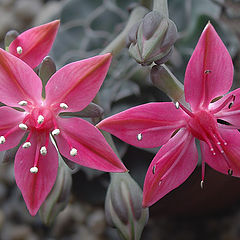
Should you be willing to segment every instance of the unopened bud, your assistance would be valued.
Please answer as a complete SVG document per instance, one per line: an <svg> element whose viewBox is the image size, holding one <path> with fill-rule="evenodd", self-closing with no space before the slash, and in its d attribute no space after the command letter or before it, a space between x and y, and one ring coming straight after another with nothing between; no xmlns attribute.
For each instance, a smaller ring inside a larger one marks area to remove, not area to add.
<svg viewBox="0 0 240 240"><path fill-rule="evenodd" d="M42 205L39 211L40 216L44 224L48 225L52 223L57 215L65 208L69 200L70 192L72 183L72 179L71 174L68 168L62 159L60 155L59 158L59 164L58 173L55 184L54 185L52 189L47 198Z"/></svg>
<svg viewBox="0 0 240 240"><path fill-rule="evenodd" d="M138 185L131 177L128 173L111 173L111 182L108 189L106 198L105 203L105 209L106 219L109 225L116 227L121 234L125 239L132 239L136 240L140 239L143 229L148 220L149 213L148 208L142 208L142 191Z"/></svg>
<svg viewBox="0 0 240 240"><path fill-rule="evenodd" d="M13 40L15 40L19 34L17 31L13 30L9 31L8 31L5 36L4 43L6 52L7 50L8 52L9 47Z"/></svg>
<svg viewBox="0 0 240 240"><path fill-rule="evenodd" d="M161 14L157 11L152 11L146 15L143 19L140 24L133 26L129 33L129 40L131 43L129 49L131 56L139 63L143 65L149 65L153 62L160 64L165 63L169 58L172 52L173 45L177 39L177 29L174 23L168 18Z"/></svg>
<svg viewBox="0 0 240 240"><path fill-rule="evenodd" d="M53 60L50 56L46 56L43 60L40 66L39 71L39 76L42 81L43 86L43 90L44 91L46 85L48 81L51 77L56 71L56 66ZM43 96L45 96L45 92L43 92L43 94Z"/></svg>

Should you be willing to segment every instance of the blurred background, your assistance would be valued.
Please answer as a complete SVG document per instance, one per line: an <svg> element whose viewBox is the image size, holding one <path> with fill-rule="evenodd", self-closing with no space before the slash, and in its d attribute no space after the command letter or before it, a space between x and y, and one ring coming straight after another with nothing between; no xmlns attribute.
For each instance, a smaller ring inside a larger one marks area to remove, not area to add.
<svg viewBox="0 0 240 240"><path fill-rule="evenodd" d="M140 4L140 0L61 0L57 1L45 0L0 0L0 40L2 48L6 32L13 29L21 32L32 27L57 19L61 19L61 26L52 50L50 54L54 59L58 68L68 63L98 54L118 35L125 25L131 11L136 6ZM205 239L236 240L240 239L240 179L218 173L207 167L205 185L203 191L200 187L201 175L201 168L197 168L188 180L182 185L170 193L150 208L150 217L142 236L143 240L199 240ZM13 169L13 159L0 164L0 240L28 240L49 239L73 240L78 239L97 240L120 239L116 230L107 226L104 214L104 201L109 181L109 174L80 167L73 175L73 182L70 201L66 209L59 215L51 226L45 226L38 215L34 217L30 216L20 193L15 183ZM168 63L169 67L179 80L183 82L186 66L204 26L210 20L227 47L233 59L235 70L233 89L239 87L240 71L240 0L169 0L169 10L170 18L176 23L179 33L179 38L175 46L173 54ZM153 101L169 101L168 97L151 85L149 78L149 68L138 65L134 60L129 57L128 49L124 48L114 60L106 80L99 95L106 117L133 106ZM157 149L138 149L114 139L121 156L131 175L142 187L147 168Z"/></svg>

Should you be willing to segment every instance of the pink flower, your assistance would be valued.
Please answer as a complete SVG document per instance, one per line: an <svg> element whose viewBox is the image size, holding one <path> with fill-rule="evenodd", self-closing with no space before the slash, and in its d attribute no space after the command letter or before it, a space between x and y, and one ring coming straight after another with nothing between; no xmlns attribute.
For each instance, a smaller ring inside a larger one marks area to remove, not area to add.
<svg viewBox="0 0 240 240"><path fill-rule="evenodd" d="M111 54L102 55L69 64L64 67L55 73L48 82L46 86L46 99L42 99L42 84L40 79L30 67L19 59L3 50L0 50L0 101L7 105L0 108L0 151L6 150L16 146L24 135L27 135L25 142L19 148L15 160L15 174L16 182L22 193L24 199L31 215L35 215L44 200L52 188L56 178L58 167L58 153L50 138L50 134L54 136L60 153L69 159L81 165L105 171L118 172L127 171L124 166L107 143L98 129L86 121L79 118L63 118L59 117L59 113L64 112L74 112L79 111L87 106L97 93L107 73L111 60ZM20 108L25 111L20 111L10 107Z"/></svg>
<svg viewBox="0 0 240 240"><path fill-rule="evenodd" d="M233 76L233 66L231 58L227 50L211 24L208 24L204 30L195 49L186 69L185 80L185 95L186 101L191 105L191 110L177 102L175 107L173 103L151 103L132 108L108 118L99 123L98 127L109 132L130 144L140 147L150 148L163 145L153 160L147 172L144 185L143 196L143 206L145 207L153 204L173 189L177 187L184 182L193 171L197 165L198 157L197 149L195 143L195 138L199 139L200 143L202 159L202 178L201 187L203 184L205 162L218 171L240 177L240 133L236 130L240 128L240 89L231 92L217 101L215 98L221 96L229 91L232 84Z"/></svg>
<svg viewBox="0 0 240 240"><path fill-rule="evenodd" d="M56 20L49 23L36 27L30 29L26 31L21 34L10 44L9 49L8 49L10 53L19 58L25 62L31 67L34 68L39 65L45 56L47 56L52 46L56 36L59 27L60 21Z"/></svg>

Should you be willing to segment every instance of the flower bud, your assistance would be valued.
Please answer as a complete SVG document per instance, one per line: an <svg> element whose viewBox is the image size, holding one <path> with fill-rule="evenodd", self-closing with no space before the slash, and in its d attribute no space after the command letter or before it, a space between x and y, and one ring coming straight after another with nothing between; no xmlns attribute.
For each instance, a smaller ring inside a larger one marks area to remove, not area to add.
<svg viewBox="0 0 240 240"><path fill-rule="evenodd" d="M173 45L177 39L177 30L175 24L168 18L163 15L157 11L152 11L146 15L140 23L136 23L132 28L129 33L129 39L128 39L131 43L129 48L129 52L132 57L139 63L143 65L150 65L153 61L157 64L161 64L166 62L169 58L172 52Z"/></svg>
<svg viewBox="0 0 240 240"><path fill-rule="evenodd" d="M19 34L16 30L11 30L7 32L5 36L4 43L6 52L7 51L10 49L8 49L13 40L15 40Z"/></svg>
<svg viewBox="0 0 240 240"><path fill-rule="evenodd" d="M58 173L55 184L48 196L42 205L39 211L40 216L44 224L49 225L52 223L55 218L66 206L69 200L70 192L72 184L72 179L71 174L68 168L62 159L60 155L59 158L59 164Z"/></svg>
<svg viewBox="0 0 240 240"><path fill-rule="evenodd" d="M56 71L56 66L53 60L50 56L46 56L43 60L39 68L39 76L42 81L43 87L43 92L44 90L45 91L45 87L48 81L51 77ZM45 92L43 94L43 96L45 96Z"/></svg>
<svg viewBox="0 0 240 240"><path fill-rule="evenodd" d="M128 173L111 173L111 182L108 189L105 202L105 209L106 219L109 225L117 228L121 235L125 239L131 239L135 240L140 239L143 229L148 220L149 213L148 208L142 208L142 191L138 185L131 177Z"/></svg>

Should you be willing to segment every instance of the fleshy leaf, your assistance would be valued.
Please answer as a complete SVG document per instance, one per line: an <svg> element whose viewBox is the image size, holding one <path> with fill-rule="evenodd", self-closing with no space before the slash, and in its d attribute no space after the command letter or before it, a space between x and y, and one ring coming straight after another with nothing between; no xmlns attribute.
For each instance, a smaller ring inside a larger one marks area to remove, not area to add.
<svg viewBox="0 0 240 240"><path fill-rule="evenodd" d="M18 103L23 100L28 102L28 105L33 104L40 104L41 102L42 84L40 79L30 67L25 63L19 59L12 55L1 49L0 50L0 101L7 105L15 107L19 107Z"/></svg>
<svg viewBox="0 0 240 240"><path fill-rule="evenodd" d="M15 176L16 182L18 186L21 191L26 204L29 211L32 216L36 215L37 212L53 186L57 175L58 165L58 155L56 150L53 144L50 141L47 148L47 154L43 156L44 155L39 154L39 158L37 167L39 172L35 173L31 173L30 170L34 165L34 160L37 153L37 144L40 144L36 141L38 136L34 132L30 139L31 147L25 149L21 146L18 151L16 155L15 162Z"/></svg>
<svg viewBox="0 0 240 240"><path fill-rule="evenodd" d="M79 111L86 107L92 100L96 95L100 88L107 73L111 60L111 54L106 54L97 56L69 64L65 66L55 73L48 82L46 86L46 104L49 105L64 103L68 105L68 109L63 110L65 111L74 112Z"/></svg>
<svg viewBox="0 0 240 240"><path fill-rule="evenodd" d="M176 109L173 103L149 103L132 108L105 119L98 124L97 127L110 133L116 136L122 140L130 144L134 145L138 147L143 147L147 148L156 147L160 146L169 140L174 131L178 129L184 125L184 115L183 111Z"/></svg>
<svg viewBox="0 0 240 240"><path fill-rule="evenodd" d="M59 26L60 22L59 20L55 20L55 21L36 27L30 29L26 31L21 34L10 44L9 48L9 52L22 60L27 63L30 67L34 68L39 65L45 56L47 56L52 46L56 36ZM17 50L18 47L21 47L21 52L23 53L18 53Z"/></svg>
<svg viewBox="0 0 240 240"><path fill-rule="evenodd" d="M201 142L201 147L203 154L202 158L214 169L225 174L229 174L229 170L232 170L232 175L235 176L240 177L240 144L239 146L240 138L240 133L235 129L227 129L219 128L219 131L224 140L227 144L225 147L225 145L221 146L224 152L225 153L222 153L218 150L216 148L216 155L213 155L213 154L209 147L209 146L205 144L207 143Z"/></svg>
<svg viewBox="0 0 240 240"><path fill-rule="evenodd" d="M2 106L4 107L0 107L0 136L3 136L7 134L7 136L5 136L5 143L1 144L0 145L0 151L8 150L9 149L14 147L18 144L25 133L26 132L17 126L21 123L25 116L25 113L16 110L8 107Z"/></svg>
<svg viewBox="0 0 240 240"><path fill-rule="evenodd" d="M111 172L122 172L126 171L126 168L107 143L105 139L98 129L91 124L84 120L77 118L71 118L65 119L63 118L58 120L58 125L60 130L60 134L55 137L57 142L60 153L72 161L84 166L104 171ZM71 147L69 145L70 142L73 148L77 149L77 156L70 156Z"/></svg>
<svg viewBox="0 0 240 240"><path fill-rule="evenodd" d="M233 66L231 57L228 52L222 41L210 23L208 23L203 32L201 36L190 60L187 66L185 77L185 93L186 101L190 104L193 111L194 111L202 107L206 108L213 98L220 96L228 92L232 84L233 78Z"/></svg>
<svg viewBox="0 0 240 240"><path fill-rule="evenodd" d="M162 147L154 158L147 172L144 185L143 194L143 206L146 207L150 206L156 202L169 192L184 182L194 170L197 164L198 159L198 155L195 143L193 138L190 133L185 130L181 130Z"/></svg>

